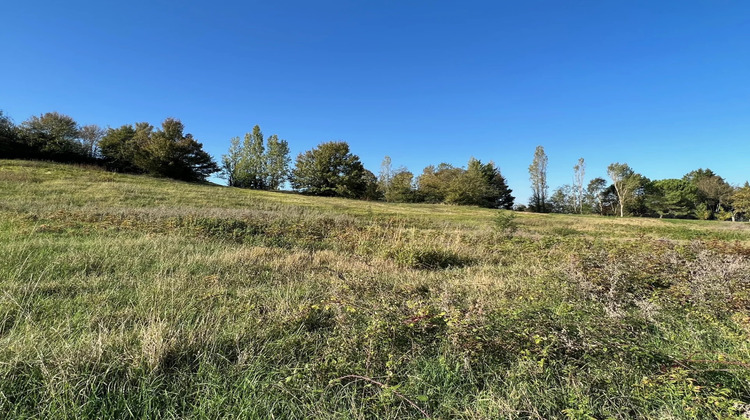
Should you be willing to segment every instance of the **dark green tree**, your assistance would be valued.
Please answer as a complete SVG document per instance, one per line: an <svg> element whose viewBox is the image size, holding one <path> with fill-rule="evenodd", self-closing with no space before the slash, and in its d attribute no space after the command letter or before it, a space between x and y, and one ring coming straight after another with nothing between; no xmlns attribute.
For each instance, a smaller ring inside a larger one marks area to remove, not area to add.
<svg viewBox="0 0 750 420"><path fill-rule="evenodd" d="M478 205L493 208L512 209L515 198L511 195L512 191L507 185L507 181L492 161L486 164L476 161L479 165L478 169L480 170L489 188L488 193Z"/></svg>
<svg viewBox="0 0 750 420"><path fill-rule="evenodd" d="M0 110L0 157L5 158L32 158L34 154L32 149L26 144L21 141L19 135L18 130L10 117Z"/></svg>
<svg viewBox="0 0 750 420"><path fill-rule="evenodd" d="M315 148L297 156L295 167L292 171L290 180L293 188L307 194L326 196L334 196L350 198L364 198L368 186L366 171L358 157L350 152L348 143L341 141L332 141L321 144Z"/></svg>
<svg viewBox="0 0 750 420"><path fill-rule="evenodd" d="M137 135L135 139L138 145L135 158L136 165L146 172L154 175L187 181L204 181L210 174L217 172L219 168L210 155L202 149L202 144L195 140L191 134L183 134L184 126L179 120L172 118L167 118L162 124L161 128L140 139Z"/></svg>
<svg viewBox="0 0 750 420"><path fill-rule="evenodd" d="M628 200L625 206L625 212L630 215L642 217L650 215L650 212L646 204L647 190L651 181L646 177L639 173L635 173L627 180L631 187L631 191L628 196Z"/></svg>
<svg viewBox="0 0 750 420"><path fill-rule="evenodd" d="M588 184L586 189L585 200L593 213L604 214L604 199L603 195L608 186L606 180L600 177L598 177L591 180Z"/></svg>
<svg viewBox="0 0 750 420"><path fill-rule="evenodd" d="M652 214L657 214L659 218L666 217L674 217L678 218L693 217L698 196L698 190L696 186L689 181L677 179L665 179L663 180L658 180L648 183L645 189L645 205Z"/></svg>
<svg viewBox="0 0 750 420"><path fill-rule="evenodd" d="M362 176L362 180L365 186L364 192L360 198L370 201L381 200L383 197L379 189L378 180L374 173L366 169L365 169Z"/></svg>

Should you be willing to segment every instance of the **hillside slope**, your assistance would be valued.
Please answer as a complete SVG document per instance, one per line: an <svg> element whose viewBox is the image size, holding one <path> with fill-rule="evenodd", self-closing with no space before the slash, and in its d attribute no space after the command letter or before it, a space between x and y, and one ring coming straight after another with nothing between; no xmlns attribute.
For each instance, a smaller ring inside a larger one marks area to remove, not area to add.
<svg viewBox="0 0 750 420"><path fill-rule="evenodd" d="M70 418L134 417L257 418L531 418L740 417L750 409L750 230L747 224L509 213L469 207L377 203L245 190L110 173L93 168L20 161L0 162L0 418L41 417Z"/></svg>

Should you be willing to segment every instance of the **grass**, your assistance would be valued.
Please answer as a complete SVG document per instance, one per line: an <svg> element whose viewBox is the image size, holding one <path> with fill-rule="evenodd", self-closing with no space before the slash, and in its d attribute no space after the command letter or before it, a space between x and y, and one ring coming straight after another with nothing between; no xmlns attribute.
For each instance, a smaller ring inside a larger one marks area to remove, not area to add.
<svg viewBox="0 0 750 420"><path fill-rule="evenodd" d="M750 231L748 224L709 222L504 213L471 207L376 203L244 190L109 173L92 168L23 161L0 162L0 418L426 418L743 418L750 410Z"/></svg>

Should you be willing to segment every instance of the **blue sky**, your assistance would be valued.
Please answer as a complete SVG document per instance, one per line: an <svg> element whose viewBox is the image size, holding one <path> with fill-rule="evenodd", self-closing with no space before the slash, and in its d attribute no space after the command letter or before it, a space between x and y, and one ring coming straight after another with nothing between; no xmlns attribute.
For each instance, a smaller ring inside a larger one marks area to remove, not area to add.
<svg viewBox="0 0 750 420"><path fill-rule="evenodd" d="M56 110L74 117L80 123L114 127L143 120L155 124L174 116L217 158L228 149L230 137L242 135L258 123L266 135L276 134L289 141L294 155L329 140L345 140L375 174L385 154L417 174L427 165L444 161L462 167L471 156L497 163L521 204L530 196L528 169L536 145L543 145L549 157L548 179L552 188L572 182L573 166L579 157L586 159L586 178L605 176L608 163L624 162L651 179L679 177L693 169L709 167L732 183L741 184L750 178L750 2L744 1L418 1L276 1L272 2L70 1L6 1L0 35L4 51L0 73L0 107L18 123L33 115Z"/></svg>

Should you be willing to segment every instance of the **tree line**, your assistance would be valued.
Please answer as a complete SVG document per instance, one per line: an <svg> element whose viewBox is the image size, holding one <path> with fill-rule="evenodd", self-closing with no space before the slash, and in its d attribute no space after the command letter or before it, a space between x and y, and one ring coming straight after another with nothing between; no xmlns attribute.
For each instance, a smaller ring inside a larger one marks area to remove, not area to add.
<svg viewBox="0 0 750 420"><path fill-rule="evenodd" d="M0 158L49 160L61 162L98 164L111 171L159 176L192 182L205 180L217 171L232 187L269 190L278 190L287 185L302 194L395 202L418 202L475 205L496 208L512 208L514 199L505 179L493 162L485 163L472 158L465 169L445 163L428 167L417 177L403 167L392 170L389 156L385 158L379 177L364 167L359 157L351 152L347 143L342 141L326 142L298 155L292 167L288 142L275 134L265 137L257 125L241 139L237 137L232 138L227 152L218 163L203 149L203 145L185 130L183 123L175 118L166 118L158 129L146 121L107 129L94 125L80 126L72 117L55 112L34 116L17 125L0 110Z"/></svg>
<svg viewBox="0 0 750 420"><path fill-rule="evenodd" d="M189 133L184 133L184 126L178 119L166 118L159 129L145 122L104 129L96 125L80 126L72 117L55 112L30 117L19 125L15 125L9 117L0 110L0 157L12 159L36 159L70 163L98 164L111 171L153 175L188 181L205 181L209 175L219 170L218 166L197 140Z"/></svg>
<svg viewBox="0 0 750 420"><path fill-rule="evenodd" d="M607 166L607 177L595 177L585 184L585 163L582 157L573 167L573 184L566 184L556 188L550 196L546 182L547 157L542 146L538 146L529 169L532 193L528 206L517 206L515 209L541 212L592 214L668 218L683 218L707 220L746 220L750 218L750 184L746 183L741 187L731 185L723 178L709 169L699 169L691 171L680 178L652 180L634 170L626 163L615 162Z"/></svg>
<svg viewBox="0 0 750 420"><path fill-rule="evenodd" d="M55 112L34 116L17 125L0 110L0 158L37 159L62 162L98 164L111 171L153 175L193 182L205 181L211 174L218 173L233 187L269 190L278 190L288 186L303 194L405 203L440 203L541 212L592 214L604 215L732 220L750 219L750 183L741 187L733 186L709 169L696 169L677 179L652 180L636 172L625 163L613 163L607 167L607 177L597 177L585 182L585 161L581 157L573 167L573 183L557 187L550 196L547 180L548 158L542 146L536 148L529 170L532 194L528 205L516 205L506 179L494 163L471 158L465 167L456 167L447 163L426 166L418 176L404 167L393 168L391 158L386 155L377 176L365 168L346 142L330 140L298 155L293 166L288 142L275 134L265 137L257 125L242 138L232 138L227 152L217 164L177 118L167 118L157 127L145 122L105 129L95 125L80 125L71 117Z"/></svg>
<svg viewBox="0 0 750 420"><path fill-rule="evenodd" d="M505 179L493 162L485 163L473 158L469 161L466 169L454 167L446 163L426 167L418 178L404 167L393 170L390 157L386 156L378 176L365 168L357 155L351 152L348 143L341 141L325 142L310 150L298 155L293 168L289 168L290 163L288 143L274 135L264 139L261 129L256 125L251 133L247 133L242 141L237 137L232 139L228 152L222 158L221 176L227 179L228 185L246 188L275 190L280 188L284 180L288 180L292 189L305 194L394 202L415 203L419 202L475 205L493 208L512 208L514 199Z"/></svg>

